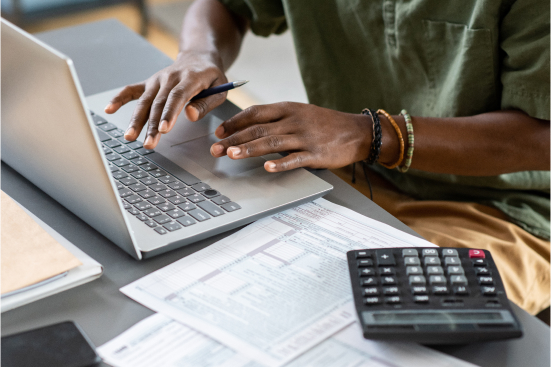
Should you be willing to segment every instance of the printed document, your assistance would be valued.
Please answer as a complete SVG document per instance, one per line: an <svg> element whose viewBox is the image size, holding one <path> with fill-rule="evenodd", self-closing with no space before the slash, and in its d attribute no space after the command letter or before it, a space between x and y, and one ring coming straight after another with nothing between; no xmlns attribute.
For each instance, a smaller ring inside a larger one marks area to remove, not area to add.
<svg viewBox="0 0 551 367"><path fill-rule="evenodd" d="M182 367L265 367L260 364L200 333L162 314L154 314L135 325L120 335L97 349L98 354L109 364L116 367ZM324 341L289 363L286 367L472 367L473 365L450 356L413 343L389 343L373 341L363 339L360 328L356 322L340 332Z"/></svg>
<svg viewBox="0 0 551 367"><path fill-rule="evenodd" d="M122 288L122 292L151 309L165 314L203 333L236 351L268 366L281 366L352 323L356 319L353 303L345 252L355 249L416 246L435 246L424 240L410 235L323 199L319 199L263 219L204 249L182 259Z"/></svg>

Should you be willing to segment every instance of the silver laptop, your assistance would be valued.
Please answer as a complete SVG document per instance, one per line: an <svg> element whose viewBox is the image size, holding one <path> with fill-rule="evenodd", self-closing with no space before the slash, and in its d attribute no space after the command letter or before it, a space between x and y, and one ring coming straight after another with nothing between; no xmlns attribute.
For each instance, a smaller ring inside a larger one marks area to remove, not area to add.
<svg viewBox="0 0 551 367"><path fill-rule="evenodd" d="M137 259L147 258L240 226L260 218L321 196L332 190L332 186L304 169L274 174L264 171L263 162L274 157L263 157L234 161L226 157L213 159L208 150L215 140L213 131L223 120L238 112L238 108L227 102L199 122L189 122L181 115L174 129L164 137L154 151L143 149L143 135L135 142L126 142L122 136L135 105L131 102L114 115L106 115L102 111L117 90L109 91L85 98L71 60L42 42L2 19L1 24L2 63L1 68L2 127L1 142L2 160L109 239Z"/></svg>

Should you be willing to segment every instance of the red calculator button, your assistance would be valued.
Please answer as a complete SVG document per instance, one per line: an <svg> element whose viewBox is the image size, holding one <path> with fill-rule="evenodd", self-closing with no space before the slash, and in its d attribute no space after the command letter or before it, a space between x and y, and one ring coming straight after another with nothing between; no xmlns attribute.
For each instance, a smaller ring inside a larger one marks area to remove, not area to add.
<svg viewBox="0 0 551 367"><path fill-rule="evenodd" d="M470 249L469 252L469 258L480 258L484 259L485 257L484 251L482 250L474 249Z"/></svg>

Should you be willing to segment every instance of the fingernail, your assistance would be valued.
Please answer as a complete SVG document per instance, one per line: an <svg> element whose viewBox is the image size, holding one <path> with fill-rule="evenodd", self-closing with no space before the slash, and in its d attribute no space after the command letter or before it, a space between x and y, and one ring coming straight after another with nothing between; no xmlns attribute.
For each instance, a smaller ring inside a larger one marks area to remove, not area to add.
<svg viewBox="0 0 551 367"><path fill-rule="evenodd" d="M223 126L221 124L215 131L215 135L220 137L221 136L224 134L225 130Z"/></svg>
<svg viewBox="0 0 551 367"><path fill-rule="evenodd" d="M146 146L144 145L149 145L153 144L153 138L151 136L147 136L143 145Z"/></svg>
<svg viewBox="0 0 551 367"><path fill-rule="evenodd" d="M219 144L215 144L211 147L211 151L213 155L218 155L222 154L223 150L223 146Z"/></svg>
<svg viewBox="0 0 551 367"><path fill-rule="evenodd" d="M273 162L266 162L266 164L265 164L267 168L272 170L276 168L276 164Z"/></svg>
<svg viewBox="0 0 551 367"><path fill-rule="evenodd" d="M231 152L232 156L239 156L241 152L241 149L238 147L231 147L227 149L229 150L227 151Z"/></svg>
<svg viewBox="0 0 551 367"><path fill-rule="evenodd" d="M168 122L166 120L162 120L160 124L158 130L163 133L166 132L167 132L168 128Z"/></svg>
<svg viewBox="0 0 551 367"><path fill-rule="evenodd" d="M132 136L132 138L135 133L135 129L133 127L129 127L126 131L125 133L125 137L127 136L131 136Z"/></svg>
<svg viewBox="0 0 551 367"><path fill-rule="evenodd" d="M104 109L104 111L106 111L112 107L112 105L110 102Z"/></svg>

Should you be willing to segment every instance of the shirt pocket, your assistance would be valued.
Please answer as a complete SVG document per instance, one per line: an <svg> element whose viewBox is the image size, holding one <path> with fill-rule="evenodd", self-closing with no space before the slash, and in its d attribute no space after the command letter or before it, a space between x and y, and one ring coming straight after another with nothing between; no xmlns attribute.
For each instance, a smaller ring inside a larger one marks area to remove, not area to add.
<svg viewBox="0 0 551 367"><path fill-rule="evenodd" d="M423 20L424 35L429 85L433 100L430 104L434 117L470 116L499 109L498 82L494 64L494 56L497 51L493 49L490 29L470 29L465 25L441 21Z"/></svg>

